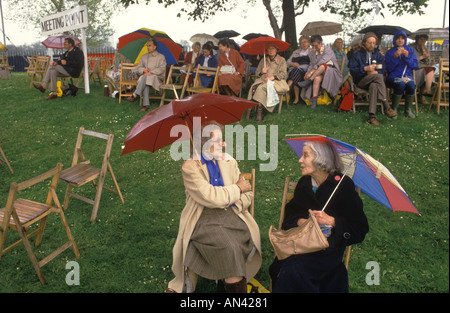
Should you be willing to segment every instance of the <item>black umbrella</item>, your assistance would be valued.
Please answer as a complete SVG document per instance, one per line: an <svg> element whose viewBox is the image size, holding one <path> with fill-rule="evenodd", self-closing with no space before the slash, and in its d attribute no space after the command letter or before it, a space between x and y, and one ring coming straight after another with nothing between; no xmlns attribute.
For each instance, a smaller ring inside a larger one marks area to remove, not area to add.
<svg viewBox="0 0 450 313"><path fill-rule="evenodd" d="M250 33L242 37L243 39L248 41L249 40L256 38L263 37L268 37L270 36L266 34L256 33Z"/></svg>
<svg viewBox="0 0 450 313"><path fill-rule="evenodd" d="M241 34L233 30L222 30L224 31L220 31L215 34L214 33L214 37L219 38L217 39L224 38L230 38L235 37L240 35Z"/></svg>
<svg viewBox="0 0 450 313"><path fill-rule="evenodd" d="M378 35L378 34L383 35L394 35L397 31L401 30L406 33L407 37L408 36L412 35L410 31L404 28L399 26L385 25L372 25L358 31L357 33L362 34L370 32L372 32Z"/></svg>

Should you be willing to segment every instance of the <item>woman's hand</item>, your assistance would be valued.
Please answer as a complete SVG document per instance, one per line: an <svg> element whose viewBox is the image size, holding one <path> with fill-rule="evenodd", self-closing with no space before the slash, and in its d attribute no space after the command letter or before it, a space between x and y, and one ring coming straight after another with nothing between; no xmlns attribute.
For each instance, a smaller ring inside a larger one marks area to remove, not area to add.
<svg viewBox="0 0 450 313"><path fill-rule="evenodd" d="M321 211L312 211L312 213L316 218L317 222L321 224L325 224L330 225L334 227L335 225L335 218L331 216L320 210Z"/></svg>
<svg viewBox="0 0 450 313"><path fill-rule="evenodd" d="M238 182L236 184L239 188L241 191L241 193L245 193L246 192L251 191L251 185L249 181L245 180L245 179L241 173Z"/></svg>
<svg viewBox="0 0 450 313"><path fill-rule="evenodd" d="M298 218L297 225L300 226L307 221L307 219L301 218L299 220Z"/></svg>

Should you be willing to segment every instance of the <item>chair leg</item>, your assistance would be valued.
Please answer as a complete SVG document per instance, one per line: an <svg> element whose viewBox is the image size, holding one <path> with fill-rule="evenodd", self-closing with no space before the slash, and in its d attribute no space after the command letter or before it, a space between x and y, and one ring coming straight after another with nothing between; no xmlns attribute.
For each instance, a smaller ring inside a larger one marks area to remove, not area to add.
<svg viewBox="0 0 450 313"><path fill-rule="evenodd" d="M40 244L41 243L45 228L48 217L48 216L44 218L40 221L39 229L36 238L35 243L35 247L38 247Z"/></svg>
<svg viewBox="0 0 450 313"><path fill-rule="evenodd" d="M124 200L121 192L117 181L114 174L111 166L108 161L108 171L110 172L112 179L117 191L117 193L119 196L122 203L123 204L124 204Z"/></svg>
<svg viewBox="0 0 450 313"><path fill-rule="evenodd" d="M105 173L101 173L99 179L98 185L97 186L97 190L95 198L92 212L90 222L92 223L95 221L97 214L100 201L103 189L104 181L105 177Z"/></svg>
<svg viewBox="0 0 450 313"><path fill-rule="evenodd" d="M65 196L63 206L63 210L66 210L68 208L70 197L70 193L72 189L72 185L68 184L67 187Z"/></svg>
<svg viewBox="0 0 450 313"><path fill-rule="evenodd" d="M160 103L160 107L164 105L164 103L166 95L166 91L164 88L162 95Z"/></svg>

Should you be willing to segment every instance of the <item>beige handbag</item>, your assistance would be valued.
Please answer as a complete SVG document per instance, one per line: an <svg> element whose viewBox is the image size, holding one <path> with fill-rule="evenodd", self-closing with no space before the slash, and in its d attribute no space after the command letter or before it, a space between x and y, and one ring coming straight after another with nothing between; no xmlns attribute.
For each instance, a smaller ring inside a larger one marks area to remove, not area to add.
<svg viewBox="0 0 450 313"><path fill-rule="evenodd" d="M327 240L323 234L315 217L309 209L310 217L300 226L292 228L288 230L276 230L272 225L269 230L269 238L272 245L279 260L282 260L292 255L303 254L315 252L328 248L329 244Z"/></svg>

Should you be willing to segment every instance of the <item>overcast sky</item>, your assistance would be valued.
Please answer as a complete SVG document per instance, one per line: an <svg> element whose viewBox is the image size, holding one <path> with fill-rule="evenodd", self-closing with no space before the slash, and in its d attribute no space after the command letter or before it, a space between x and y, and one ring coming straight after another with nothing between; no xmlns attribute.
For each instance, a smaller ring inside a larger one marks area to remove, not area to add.
<svg viewBox="0 0 450 313"><path fill-rule="evenodd" d="M184 5L184 1L167 8L153 0L151 5L132 6L126 10L122 9L114 15L111 25L115 32L111 42L115 44L119 37L142 27L164 31L175 41L188 40L194 33L204 33L213 34L221 30L232 29L242 34L235 39L242 42L241 37L252 32L264 33L273 36L265 8L259 0L254 7L249 7L245 1L239 1L239 5L233 10L227 13L221 13L205 22L188 20L185 16L180 18L176 16L180 9ZM439 28L443 26L444 18L444 6L445 0L430 0L424 15L404 15L396 18L385 12L385 18L377 16L372 24L399 25L411 31L421 28L434 27ZM29 25L27 30L22 26L5 19L5 29L7 37L7 44L21 45L38 41L43 41L46 37L40 35L39 30L34 30ZM313 4L301 16L296 18L296 25L298 34L308 22L322 20L339 22L339 17L335 15L327 15L320 11L317 6ZM4 18L12 14L9 10L7 1L2 1L4 13ZM446 4L445 28L449 26L448 21L449 16L448 9L450 0ZM332 41L335 37L326 37L325 41ZM0 41L3 42L3 34L1 34Z"/></svg>

